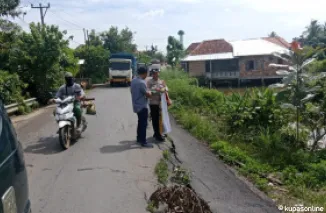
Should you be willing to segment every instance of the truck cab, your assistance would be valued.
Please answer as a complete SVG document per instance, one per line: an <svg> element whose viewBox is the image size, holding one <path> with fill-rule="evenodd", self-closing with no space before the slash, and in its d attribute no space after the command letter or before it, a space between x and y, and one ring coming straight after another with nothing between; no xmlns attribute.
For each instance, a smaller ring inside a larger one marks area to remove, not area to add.
<svg viewBox="0 0 326 213"><path fill-rule="evenodd" d="M109 69L110 83L111 85L120 84L125 84L130 85L132 78L132 61L129 59L123 59L113 58L109 60Z"/></svg>
<svg viewBox="0 0 326 213"><path fill-rule="evenodd" d="M130 86L132 80L135 74L137 67L137 61L136 57L132 54L128 53L115 53L111 55L109 59L109 75L111 87L117 84L122 84Z"/></svg>

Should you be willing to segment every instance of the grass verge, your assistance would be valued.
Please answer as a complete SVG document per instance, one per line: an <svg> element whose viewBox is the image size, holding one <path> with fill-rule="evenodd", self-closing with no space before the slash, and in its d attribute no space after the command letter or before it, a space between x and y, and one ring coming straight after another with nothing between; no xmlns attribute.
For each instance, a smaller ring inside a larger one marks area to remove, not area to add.
<svg viewBox="0 0 326 213"><path fill-rule="evenodd" d="M162 184L166 184L168 180L169 174L168 166L167 162L165 158L161 158L159 162L157 164L155 168L155 174L157 175L158 181L158 182Z"/></svg>
<svg viewBox="0 0 326 213"><path fill-rule="evenodd" d="M292 146L296 146L296 144L291 145L288 141L291 141L291 137L281 138L276 134L269 134L256 129L255 135L249 137L249 141L240 135L232 136L228 135L228 124L234 125L237 122L248 118L256 113L255 111L248 113L249 107L245 105L248 110L243 114L239 113L235 114L240 117L232 117L232 122L227 123L219 120L220 108L223 108L224 96L221 92L198 87L196 81L187 77L183 73L179 72L168 71L167 73L162 72L162 76L166 81L169 88L169 93L174 103L170 111L179 123L194 136L201 141L208 143L211 149L221 159L226 163L236 168L242 175L246 177L275 201L279 204L291 206L298 204L303 204L306 206L317 206L326 208L326 164L325 155L326 151L321 151L315 154L311 154L303 149L291 150ZM268 102L274 97L262 94L258 98L250 100L252 104L258 104L268 110L278 104ZM269 111L264 111L259 119L265 118L264 115L269 115L276 110L272 109ZM242 97L235 96L234 103L245 101ZM242 124L243 129L246 130L247 126ZM253 124L259 120L252 122Z"/></svg>

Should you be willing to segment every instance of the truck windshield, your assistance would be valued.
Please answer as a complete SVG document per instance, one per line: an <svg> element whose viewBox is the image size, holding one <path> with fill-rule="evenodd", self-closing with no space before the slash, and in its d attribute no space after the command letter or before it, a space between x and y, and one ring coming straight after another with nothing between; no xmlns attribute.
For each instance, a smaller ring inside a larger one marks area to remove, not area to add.
<svg viewBox="0 0 326 213"><path fill-rule="evenodd" d="M110 68L113 70L130 70L130 63L118 62L111 62L110 64Z"/></svg>

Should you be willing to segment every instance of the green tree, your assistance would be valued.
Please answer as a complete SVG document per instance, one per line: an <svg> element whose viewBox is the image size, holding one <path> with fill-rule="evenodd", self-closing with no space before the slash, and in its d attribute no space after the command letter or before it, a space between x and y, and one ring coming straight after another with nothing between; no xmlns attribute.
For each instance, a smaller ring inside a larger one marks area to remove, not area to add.
<svg viewBox="0 0 326 213"><path fill-rule="evenodd" d="M148 64L151 62L151 57L145 52L140 52L138 53L138 57L137 59L139 63L143 63Z"/></svg>
<svg viewBox="0 0 326 213"><path fill-rule="evenodd" d="M294 40L298 41L304 45L307 46L317 47L318 46L325 45L326 39L324 28L324 26L321 26L317 20L312 20L308 26L307 25L306 29L299 38L295 38Z"/></svg>
<svg viewBox="0 0 326 213"><path fill-rule="evenodd" d="M315 83L319 81L325 82L326 73L322 72L310 72L309 66L316 60L316 57L322 49L305 48L303 49L294 49L285 60L289 62L292 66L273 64L269 65L283 70L277 71L277 74L284 76L282 84L277 84L270 86L273 87L284 88L278 94L281 99L283 108L292 109L295 114L294 123L296 127L296 135L297 141L305 142L307 138L301 138L303 133L310 134L308 133L316 132L313 142L312 150L316 150L318 141L326 134L326 132L320 130L325 129L325 123L326 119L325 115L325 111L326 102L324 101L319 106L313 103L313 101L317 94L321 92L321 87ZM288 70L284 70L285 67Z"/></svg>
<svg viewBox="0 0 326 213"><path fill-rule="evenodd" d="M89 47L86 45L84 45L79 47L75 50L75 56L81 59L84 59L85 61L84 65L81 66L81 71L80 75L84 77L91 78L93 83L105 83L108 77L108 60L110 53L109 51L103 48L103 46L96 46L90 45Z"/></svg>
<svg viewBox="0 0 326 213"><path fill-rule="evenodd" d="M8 71L0 70L0 96L6 105L9 104L16 102L21 102L23 98L22 97L21 95L22 91L26 86L20 79L18 75L19 74L13 73L15 74L10 74Z"/></svg>
<svg viewBox="0 0 326 213"><path fill-rule="evenodd" d="M76 58L74 54L75 52L74 50L68 47L65 47L62 51L62 53L60 57L60 63L61 69L65 71L70 72L75 76L76 76L79 71L80 66L78 64L78 58Z"/></svg>
<svg viewBox="0 0 326 213"><path fill-rule="evenodd" d="M90 34L89 35L89 41L88 41L85 43L93 46L101 46L103 45L103 41L101 39L100 35L99 35L94 31L96 30L91 30Z"/></svg>
<svg viewBox="0 0 326 213"><path fill-rule="evenodd" d="M21 28L17 25L11 22L4 20L0 18L0 96L6 105L14 102L18 102L22 101L22 91L26 85L21 81L19 77L16 73L10 72L10 65L9 60L12 52L16 51L14 44L18 41L19 35L21 32Z"/></svg>
<svg viewBox="0 0 326 213"><path fill-rule="evenodd" d="M15 46L14 44L19 40L19 36L21 32L21 28L17 25L13 23L6 20L0 19L0 51L1 49L0 56L0 70L5 70L9 71L10 67L9 66L9 61L10 53L17 50L13 47Z"/></svg>
<svg viewBox="0 0 326 213"><path fill-rule="evenodd" d="M156 52L153 57L153 58L158 60L162 63L166 62L166 58L164 54L161 52Z"/></svg>
<svg viewBox="0 0 326 213"><path fill-rule="evenodd" d="M183 45L183 37L185 33L183 30L179 30L178 33L180 39L179 40L182 45Z"/></svg>
<svg viewBox="0 0 326 213"><path fill-rule="evenodd" d="M174 67L175 66L179 64L180 60L184 55L183 45L174 37L173 36L169 36L168 38L167 53L167 60L168 64L169 64Z"/></svg>
<svg viewBox="0 0 326 213"><path fill-rule="evenodd" d="M17 16L21 13L20 12L16 10L16 9L20 3L20 0L0 0L0 16Z"/></svg>
<svg viewBox="0 0 326 213"><path fill-rule="evenodd" d="M322 28L318 21L316 20L312 20L309 26L306 27L306 32L305 30L304 35L306 35L306 39L308 40L319 39L317 38L321 35L322 31Z"/></svg>
<svg viewBox="0 0 326 213"><path fill-rule="evenodd" d="M137 45L133 43L134 37L134 33L128 28L122 29L119 33L118 27L114 27L112 26L109 30L101 33L100 35L103 42L104 48L109 50L112 53L124 52L133 53L137 50Z"/></svg>
<svg viewBox="0 0 326 213"><path fill-rule="evenodd" d="M273 31L267 36L270 37L277 37L277 33Z"/></svg>
<svg viewBox="0 0 326 213"><path fill-rule="evenodd" d="M48 92L50 91L57 90L59 86L63 83L63 76L64 68L72 65L67 58L68 52L67 50L69 42L68 40L64 39L65 31L61 32L57 26L42 26L39 22L38 24L32 23L30 26L30 33L24 32L21 34L20 39L15 45L16 51L13 51L10 58L11 71L17 72L23 81L28 84L28 90L32 96L39 98L40 101L44 103L50 97ZM68 62L70 63L65 63L64 61Z"/></svg>
<svg viewBox="0 0 326 213"><path fill-rule="evenodd" d="M157 51L158 51L158 47L153 45L153 43L150 48L150 50L148 50L147 49L146 54L153 58Z"/></svg>

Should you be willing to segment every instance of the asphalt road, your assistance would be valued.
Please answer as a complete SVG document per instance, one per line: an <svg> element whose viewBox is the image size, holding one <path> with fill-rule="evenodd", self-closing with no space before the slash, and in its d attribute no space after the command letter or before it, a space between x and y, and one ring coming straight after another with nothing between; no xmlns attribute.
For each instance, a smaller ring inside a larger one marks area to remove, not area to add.
<svg viewBox="0 0 326 213"><path fill-rule="evenodd" d="M17 123L16 129L25 151L25 158L28 169L31 201L33 213L141 213L146 212L146 199L155 189L157 181L153 171L156 163L163 154L156 145L153 149L140 148L135 142L136 122L136 115L132 112L130 92L128 88L104 88L92 90L87 96L96 98L97 116L86 116L89 123L88 128L81 139L67 150L62 152L56 133L57 126L52 115L53 108L48 108L41 111L27 120Z"/></svg>
<svg viewBox="0 0 326 213"><path fill-rule="evenodd" d="M25 151L25 158L29 174L30 194L33 213L144 213L147 205L146 200L155 189L157 185L156 177L153 173L156 164L163 154L157 145L152 149L140 148L135 142L137 117L132 111L130 92L128 88L104 88L92 90L87 96L96 98L97 116L87 116L89 126L81 139L67 150L62 152L56 133L57 125L52 116L53 108L46 108L26 117L15 119L17 132ZM210 205L214 213L278 213L273 203L241 181L205 146L177 125L172 118L171 122L173 131L170 135L175 143L179 159L183 162L183 166L192 172L192 186ZM147 136L153 135L150 130Z"/></svg>
<svg viewBox="0 0 326 213"><path fill-rule="evenodd" d="M169 136L173 139L176 149L178 159L182 162L183 167L188 169L191 173L192 180L191 183L192 188L206 201L210 204L211 210L215 213L279 213L274 203L268 197L247 181L243 177L239 177L214 154L209 149L205 144L199 141L177 125L174 119L171 116L172 132Z"/></svg>

